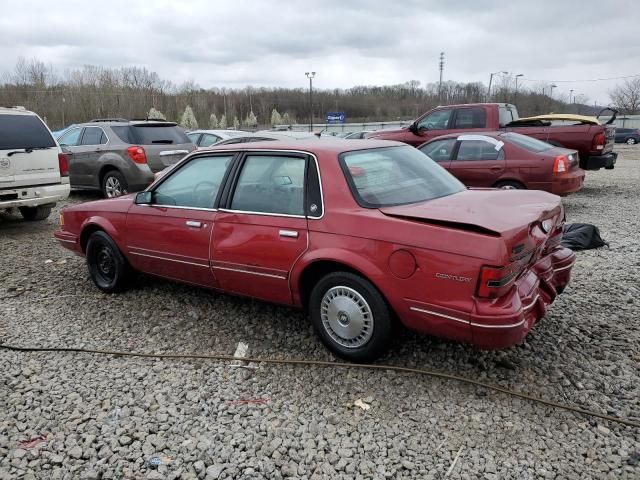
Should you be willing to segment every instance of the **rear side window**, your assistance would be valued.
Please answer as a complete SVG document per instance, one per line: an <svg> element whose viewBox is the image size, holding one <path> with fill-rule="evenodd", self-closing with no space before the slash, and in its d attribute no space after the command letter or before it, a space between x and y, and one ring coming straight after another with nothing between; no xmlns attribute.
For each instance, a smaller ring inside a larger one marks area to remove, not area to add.
<svg viewBox="0 0 640 480"><path fill-rule="evenodd" d="M502 148L497 149L495 144L482 140L462 140L460 144L456 159L459 161L483 161L500 160L504 159L504 153Z"/></svg>
<svg viewBox="0 0 640 480"><path fill-rule="evenodd" d="M143 145L164 144L177 144L192 143L185 133L179 128L175 126L134 126L136 125L130 127L137 144Z"/></svg>
<svg viewBox="0 0 640 480"><path fill-rule="evenodd" d="M461 129L482 128L486 128L486 111L482 108L464 108L462 109L457 109L453 126L454 129Z"/></svg>
<svg viewBox="0 0 640 480"><path fill-rule="evenodd" d="M501 137L520 147L525 149L531 152L537 153L545 151L554 148L551 144L542 141L525 135L514 133L504 133Z"/></svg>
<svg viewBox="0 0 640 480"><path fill-rule="evenodd" d="M200 141L200 145L199 146L203 147L207 147L212 145L216 143L221 139L217 136L212 134L203 134L203 135Z"/></svg>
<svg viewBox="0 0 640 480"><path fill-rule="evenodd" d="M121 141L128 144L132 144L136 143L133 137L130 126L112 126L111 129Z"/></svg>
<svg viewBox="0 0 640 480"><path fill-rule="evenodd" d="M0 115L0 150L7 150L33 148L39 148L56 147L55 141L43 122L36 115Z"/></svg>
<svg viewBox="0 0 640 480"><path fill-rule="evenodd" d="M86 127L83 134L81 144L84 145L96 145L105 144L107 140L102 129L98 127Z"/></svg>
<svg viewBox="0 0 640 480"><path fill-rule="evenodd" d="M255 212L271 214L304 215L304 192L305 166L306 162L304 158L295 157L256 155L249 155L246 159L239 177L231 205L231 209L251 212Z"/></svg>

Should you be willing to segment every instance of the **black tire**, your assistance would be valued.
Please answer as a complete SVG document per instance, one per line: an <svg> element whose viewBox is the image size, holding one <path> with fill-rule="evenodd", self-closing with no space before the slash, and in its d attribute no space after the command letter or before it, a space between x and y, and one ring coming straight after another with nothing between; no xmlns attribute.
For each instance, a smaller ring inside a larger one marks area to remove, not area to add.
<svg viewBox="0 0 640 480"><path fill-rule="evenodd" d="M309 299L309 314L316 333L327 347L338 356L354 362L371 362L384 353L388 347L392 336L393 326L392 314L383 296L371 282L357 275L346 272L334 272L326 275L314 286ZM350 321L355 330L362 333L355 338L340 337L339 329L348 329ZM335 302L338 297L348 311L334 311L338 308ZM334 331L329 319L331 310L335 313L333 322L338 328ZM363 314L366 310L371 314ZM345 317L344 322L339 317ZM333 294L337 295L329 300ZM357 327L361 323L363 328Z"/></svg>
<svg viewBox="0 0 640 480"><path fill-rule="evenodd" d="M625 143L629 145L633 145L637 143L636 139L632 137L630 137L625 140Z"/></svg>
<svg viewBox="0 0 640 480"><path fill-rule="evenodd" d="M102 179L101 188L104 198L115 198L128 193L128 184L124 176L117 170L111 170L106 172Z"/></svg>
<svg viewBox="0 0 640 480"><path fill-rule="evenodd" d="M511 180L506 180L508 181L503 181L497 182L494 186L494 188L509 189L526 189L525 185L517 181Z"/></svg>
<svg viewBox="0 0 640 480"><path fill-rule="evenodd" d="M129 285L132 277L133 271L115 243L109 235L103 231L96 231L89 238L86 249L86 257L88 269L91 277L95 285L104 292L109 293L116 293L125 290Z"/></svg>
<svg viewBox="0 0 640 480"><path fill-rule="evenodd" d="M52 208L51 206L39 206L35 207L19 207L19 210L23 218L28 221L40 221L48 218L51 212Z"/></svg>

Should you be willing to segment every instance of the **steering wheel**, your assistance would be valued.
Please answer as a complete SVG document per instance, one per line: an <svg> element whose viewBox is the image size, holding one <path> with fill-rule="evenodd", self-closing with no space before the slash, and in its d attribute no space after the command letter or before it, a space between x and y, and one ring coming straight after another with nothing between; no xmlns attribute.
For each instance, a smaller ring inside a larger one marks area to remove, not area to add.
<svg viewBox="0 0 640 480"><path fill-rule="evenodd" d="M193 190L194 202L197 205L207 205L202 208L212 208L215 198L208 198L212 192L218 192L219 188L219 184L214 182L205 180L197 183ZM208 187L208 191L202 191L200 192L197 190Z"/></svg>

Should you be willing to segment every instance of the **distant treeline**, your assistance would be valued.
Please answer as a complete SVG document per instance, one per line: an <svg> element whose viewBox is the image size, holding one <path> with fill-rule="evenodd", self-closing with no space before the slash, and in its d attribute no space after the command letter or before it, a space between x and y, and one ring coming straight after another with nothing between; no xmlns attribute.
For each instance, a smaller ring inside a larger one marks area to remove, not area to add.
<svg viewBox="0 0 640 480"><path fill-rule="evenodd" d="M193 82L176 85L143 68L134 67L108 68L90 65L60 73L37 59L28 60L20 59L12 72L5 75L0 81L0 106L20 105L41 115L53 129L95 118L145 118L152 106L170 120L180 121L187 106L190 106L200 127L207 128L213 113L217 118L226 117L226 125L251 125L251 110L256 117L259 126L271 125L274 108L282 119L292 123L309 123L309 91L305 88L290 89L280 88L248 87L241 89L215 88L204 89ZM347 89L313 90L313 107L315 123L323 123L326 112L345 111L348 122L387 121L412 118L439 104L482 102L487 100L487 86L481 83L444 82L440 91L437 83L422 84L418 81L412 80L402 84L385 86L357 86ZM594 109L585 105L587 98L578 98L579 103L569 105L566 98L556 95L552 99L548 94L551 89L542 84L529 89L520 86L516 96L513 78L506 76L494 80L490 101L511 102L517 105L521 115L534 115L552 111L591 114Z"/></svg>

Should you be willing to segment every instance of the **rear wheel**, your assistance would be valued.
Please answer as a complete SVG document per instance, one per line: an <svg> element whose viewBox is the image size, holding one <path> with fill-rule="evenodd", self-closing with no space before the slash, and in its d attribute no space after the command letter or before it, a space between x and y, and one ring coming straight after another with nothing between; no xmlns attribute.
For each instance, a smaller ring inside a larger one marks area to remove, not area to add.
<svg viewBox="0 0 640 480"><path fill-rule="evenodd" d="M369 362L380 356L388 347L392 331L392 320L391 313L383 297L373 284L358 275L346 272L335 272L326 275L316 284L311 293L309 303L309 312L315 331L326 346L340 357L357 362Z"/></svg>
<svg viewBox="0 0 640 480"><path fill-rule="evenodd" d="M626 144L631 145L633 145L637 143L635 138L631 137L626 139Z"/></svg>
<svg viewBox="0 0 640 480"><path fill-rule="evenodd" d="M494 186L494 188L499 188L508 190L517 189L526 189L525 185L517 181L511 180L507 180L509 181L503 181L497 182Z"/></svg>
<svg viewBox="0 0 640 480"><path fill-rule="evenodd" d="M118 170L109 170L104 176L102 182L102 191L105 198L114 198L128 193L128 185L123 175Z"/></svg>
<svg viewBox="0 0 640 480"><path fill-rule="evenodd" d="M19 210L23 218L28 221L39 221L48 218L51 212L52 208L51 206L39 206L35 207L19 207Z"/></svg>
<svg viewBox="0 0 640 480"><path fill-rule="evenodd" d="M124 290L128 287L133 271L115 243L109 235L103 231L97 231L92 234L88 241L86 251L86 258L89 271L91 277L96 286L101 290L107 293L116 293Z"/></svg>

